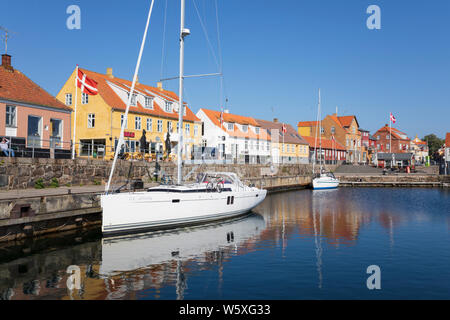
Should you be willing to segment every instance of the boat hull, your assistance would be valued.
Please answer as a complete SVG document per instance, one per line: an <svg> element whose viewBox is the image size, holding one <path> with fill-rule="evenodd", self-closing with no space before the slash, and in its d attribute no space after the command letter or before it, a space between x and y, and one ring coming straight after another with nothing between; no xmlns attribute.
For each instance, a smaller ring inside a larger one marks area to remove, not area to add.
<svg viewBox="0 0 450 320"><path fill-rule="evenodd" d="M338 188L339 184L339 180L328 177L320 177L318 178L314 178L312 183L313 187L314 190L333 189L334 189Z"/></svg>
<svg viewBox="0 0 450 320"><path fill-rule="evenodd" d="M110 194L101 196L101 203L103 211L102 230L105 235L113 235L123 233L139 232L145 230L163 229L174 228L186 225L193 225L231 218L248 213L265 199L267 191L254 188L248 191L214 193L206 192L180 193L167 191L155 192L143 192Z"/></svg>

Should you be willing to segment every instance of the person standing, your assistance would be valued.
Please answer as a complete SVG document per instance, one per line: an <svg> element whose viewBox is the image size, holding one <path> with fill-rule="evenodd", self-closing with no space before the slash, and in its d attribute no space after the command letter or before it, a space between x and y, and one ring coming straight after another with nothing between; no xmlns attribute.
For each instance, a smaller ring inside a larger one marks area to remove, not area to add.
<svg viewBox="0 0 450 320"><path fill-rule="evenodd" d="M9 148L9 140L8 140L5 138L3 138L0 144L0 148L7 157L15 157L15 154L13 149Z"/></svg>

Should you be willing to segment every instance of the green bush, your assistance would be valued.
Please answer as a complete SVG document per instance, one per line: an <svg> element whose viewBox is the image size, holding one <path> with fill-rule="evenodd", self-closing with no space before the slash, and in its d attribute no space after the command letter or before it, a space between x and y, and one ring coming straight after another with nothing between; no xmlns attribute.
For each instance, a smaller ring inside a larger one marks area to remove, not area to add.
<svg viewBox="0 0 450 320"><path fill-rule="evenodd" d="M44 189L45 187L44 182L43 184L43 179L41 178L35 181L35 189Z"/></svg>
<svg viewBox="0 0 450 320"><path fill-rule="evenodd" d="M50 185L51 188L59 188L59 182L57 178L52 178Z"/></svg>

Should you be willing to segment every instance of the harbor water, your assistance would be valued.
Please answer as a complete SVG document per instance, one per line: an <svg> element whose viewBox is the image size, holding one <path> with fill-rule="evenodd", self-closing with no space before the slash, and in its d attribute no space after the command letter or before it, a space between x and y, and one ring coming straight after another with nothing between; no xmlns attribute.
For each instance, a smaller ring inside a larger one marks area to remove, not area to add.
<svg viewBox="0 0 450 320"><path fill-rule="evenodd" d="M157 299L450 299L450 193L449 189L393 188L341 188L336 190L313 191L305 190L270 195L254 212L238 219L201 226L103 239L98 229L86 230L16 243L6 243L0 245L0 299ZM379 289L369 289L373 272L367 272L370 266L378 267Z"/></svg>

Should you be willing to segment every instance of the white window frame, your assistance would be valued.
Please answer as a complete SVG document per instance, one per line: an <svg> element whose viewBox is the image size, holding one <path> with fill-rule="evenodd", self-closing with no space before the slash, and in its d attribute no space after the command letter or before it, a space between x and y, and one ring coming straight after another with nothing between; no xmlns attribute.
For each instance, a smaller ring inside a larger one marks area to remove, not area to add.
<svg viewBox="0 0 450 320"><path fill-rule="evenodd" d="M72 99L72 95L71 93L67 93L65 96L65 103L67 106L71 106L73 102Z"/></svg>
<svg viewBox="0 0 450 320"><path fill-rule="evenodd" d="M198 125L194 125L194 135L195 137L198 136Z"/></svg>
<svg viewBox="0 0 450 320"><path fill-rule="evenodd" d="M131 99L130 106L137 106L137 93L133 93L133 95ZM131 92L126 93L128 94L128 98L129 100L130 93Z"/></svg>
<svg viewBox="0 0 450 320"><path fill-rule="evenodd" d="M152 131L153 127L153 122L152 120L154 119L150 118L147 118L147 130L148 132L152 132L153 130Z"/></svg>
<svg viewBox="0 0 450 320"><path fill-rule="evenodd" d="M88 117L87 128L95 128L95 113L92 113L88 114Z"/></svg>
<svg viewBox="0 0 450 320"><path fill-rule="evenodd" d="M229 131L234 131L234 123L228 123L227 126Z"/></svg>
<svg viewBox="0 0 450 320"><path fill-rule="evenodd" d="M82 101L81 101L83 105L88 104L89 102L89 95L85 93L82 93Z"/></svg>
<svg viewBox="0 0 450 320"><path fill-rule="evenodd" d="M153 110L153 104L154 98L149 96L145 96L145 104L144 108Z"/></svg>
<svg viewBox="0 0 450 320"><path fill-rule="evenodd" d="M186 124L185 125L185 132L186 136L190 136L190 124L188 123Z"/></svg>
<svg viewBox="0 0 450 320"><path fill-rule="evenodd" d="M125 114L121 114L121 120L120 127L122 127L124 119L125 119ZM128 121L126 121L125 125L125 129L129 128L128 127Z"/></svg>
<svg viewBox="0 0 450 320"><path fill-rule="evenodd" d="M135 119L135 130L141 130L142 126L142 118L140 116L136 116Z"/></svg>
<svg viewBox="0 0 450 320"><path fill-rule="evenodd" d="M169 101L165 101L165 107L164 111L168 113L172 113L173 107L173 103Z"/></svg>
<svg viewBox="0 0 450 320"><path fill-rule="evenodd" d="M163 120L157 120L157 131L159 132L163 132Z"/></svg>
<svg viewBox="0 0 450 320"><path fill-rule="evenodd" d="M5 110L6 114L5 121L6 127L17 127L17 107L12 105L6 105L6 109ZM7 112L9 107L11 111Z"/></svg>

